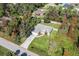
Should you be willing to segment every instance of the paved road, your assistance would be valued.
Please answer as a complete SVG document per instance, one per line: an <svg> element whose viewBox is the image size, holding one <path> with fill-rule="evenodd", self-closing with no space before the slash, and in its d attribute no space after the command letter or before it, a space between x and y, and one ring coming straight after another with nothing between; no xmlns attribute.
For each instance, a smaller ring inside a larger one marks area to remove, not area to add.
<svg viewBox="0 0 79 59"><path fill-rule="evenodd" d="M0 39L0 45L14 52L16 52L16 50L20 50L20 52L19 57L23 52L27 53L28 56L38 56L38 55L31 52L27 50L26 49L19 46L18 45L11 42L5 39L1 38Z"/></svg>
<svg viewBox="0 0 79 59"><path fill-rule="evenodd" d="M27 49L33 40L37 35L32 34L32 35L29 36L24 42L21 46L22 47Z"/></svg>

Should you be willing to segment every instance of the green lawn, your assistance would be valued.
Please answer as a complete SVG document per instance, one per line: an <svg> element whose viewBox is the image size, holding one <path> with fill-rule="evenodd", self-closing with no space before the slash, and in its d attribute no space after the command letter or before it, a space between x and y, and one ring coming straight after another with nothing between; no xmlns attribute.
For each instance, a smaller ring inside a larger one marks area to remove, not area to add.
<svg viewBox="0 0 79 59"><path fill-rule="evenodd" d="M48 53L48 37L47 36L43 36L39 38L35 38L30 45L28 49L33 52L37 53L37 54L41 55L45 56L43 55L48 55L47 51Z"/></svg>
<svg viewBox="0 0 79 59"><path fill-rule="evenodd" d="M50 26L56 28L58 28L62 25L50 23L44 23L45 25Z"/></svg>
<svg viewBox="0 0 79 59"><path fill-rule="evenodd" d="M48 55L48 51L49 41L51 35L52 35L52 39L56 34L56 31L52 31L50 36L44 35L44 36L36 38L33 40L28 49L29 50L40 55L44 56Z"/></svg>
<svg viewBox="0 0 79 59"><path fill-rule="evenodd" d="M15 54L11 51L1 46L0 47L0 56L10 56Z"/></svg>

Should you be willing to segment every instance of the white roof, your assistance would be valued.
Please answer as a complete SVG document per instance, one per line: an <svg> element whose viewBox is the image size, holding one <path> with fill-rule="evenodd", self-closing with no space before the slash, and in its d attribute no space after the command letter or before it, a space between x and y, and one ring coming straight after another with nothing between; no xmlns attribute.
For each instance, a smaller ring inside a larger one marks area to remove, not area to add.
<svg viewBox="0 0 79 59"><path fill-rule="evenodd" d="M37 24L35 27L35 30L33 32L37 33L42 32L51 32L52 31L52 27L41 24Z"/></svg>
<svg viewBox="0 0 79 59"><path fill-rule="evenodd" d="M42 13L43 15L44 11L43 9L39 9L33 12L36 14L41 14Z"/></svg>

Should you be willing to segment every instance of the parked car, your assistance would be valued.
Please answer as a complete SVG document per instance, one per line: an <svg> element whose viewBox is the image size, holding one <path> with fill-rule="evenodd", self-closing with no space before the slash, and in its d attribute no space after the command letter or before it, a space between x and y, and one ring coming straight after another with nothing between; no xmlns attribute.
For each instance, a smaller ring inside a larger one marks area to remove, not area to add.
<svg viewBox="0 0 79 59"><path fill-rule="evenodd" d="M18 55L20 52L20 50L16 50L15 55Z"/></svg>
<svg viewBox="0 0 79 59"><path fill-rule="evenodd" d="M22 53L21 56L27 56L27 53Z"/></svg>

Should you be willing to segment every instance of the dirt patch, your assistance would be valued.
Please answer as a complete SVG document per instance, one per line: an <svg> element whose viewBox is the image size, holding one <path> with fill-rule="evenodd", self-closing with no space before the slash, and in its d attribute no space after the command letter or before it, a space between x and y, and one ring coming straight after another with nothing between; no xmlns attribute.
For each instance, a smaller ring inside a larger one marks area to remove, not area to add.
<svg viewBox="0 0 79 59"><path fill-rule="evenodd" d="M1 37L10 41L12 41L13 37L11 36L9 36L2 32L0 32L0 37Z"/></svg>
<svg viewBox="0 0 79 59"><path fill-rule="evenodd" d="M69 51L65 50L64 52L64 56L70 56L70 55Z"/></svg>

